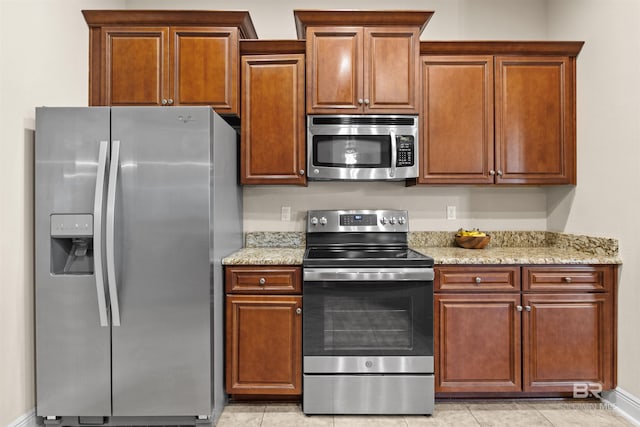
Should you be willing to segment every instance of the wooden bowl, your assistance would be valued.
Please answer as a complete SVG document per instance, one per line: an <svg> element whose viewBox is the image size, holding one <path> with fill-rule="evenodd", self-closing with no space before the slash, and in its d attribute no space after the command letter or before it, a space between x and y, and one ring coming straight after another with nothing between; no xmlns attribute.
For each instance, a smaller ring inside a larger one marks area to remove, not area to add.
<svg viewBox="0 0 640 427"><path fill-rule="evenodd" d="M481 249L485 247L489 243L491 238L490 235L482 236L469 236L455 235L455 241L457 245L463 248L470 249Z"/></svg>

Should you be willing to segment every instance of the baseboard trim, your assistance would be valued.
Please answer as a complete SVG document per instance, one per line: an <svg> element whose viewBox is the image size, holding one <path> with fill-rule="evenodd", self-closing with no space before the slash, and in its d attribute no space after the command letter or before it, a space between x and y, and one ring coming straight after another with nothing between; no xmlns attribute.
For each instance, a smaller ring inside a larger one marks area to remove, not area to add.
<svg viewBox="0 0 640 427"><path fill-rule="evenodd" d="M602 400L611 404L616 408L614 409L631 422L640 427L640 399L626 391L618 387L614 390L602 393Z"/></svg>
<svg viewBox="0 0 640 427"><path fill-rule="evenodd" d="M13 421L14 422L9 423L7 427L37 427L35 415L35 409L31 409L30 411L22 415Z"/></svg>

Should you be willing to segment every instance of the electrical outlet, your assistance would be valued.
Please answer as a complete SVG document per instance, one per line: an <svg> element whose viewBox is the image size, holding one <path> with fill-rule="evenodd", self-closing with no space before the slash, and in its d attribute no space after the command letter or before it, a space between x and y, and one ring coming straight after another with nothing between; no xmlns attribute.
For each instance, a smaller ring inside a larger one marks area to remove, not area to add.
<svg viewBox="0 0 640 427"><path fill-rule="evenodd" d="M456 220L457 215L456 212L456 206L447 206L447 220Z"/></svg>
<svg viewBox="0 0 640 427"><path fill-rule="evenodd" d="M291 207L289 206L282 206L281 209L281 221L286 222L292 221L291 220Z"/></svg>

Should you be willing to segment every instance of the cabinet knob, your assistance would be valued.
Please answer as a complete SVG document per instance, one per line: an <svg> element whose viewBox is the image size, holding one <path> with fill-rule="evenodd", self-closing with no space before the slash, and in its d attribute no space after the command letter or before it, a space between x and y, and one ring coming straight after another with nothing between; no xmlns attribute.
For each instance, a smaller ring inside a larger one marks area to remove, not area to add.
<svg viewBox="0 0 640 427"><path fill-rule="evenodd" d="M264 285L266 283L266 279L263 277L262 276L259 280L259 284L262 285Z"/></svg>
<svg viewBox="0 0 640 427"><path fill-rule="evenodd" d="M304 169L300 169L299 172L299 173L302 177L303 175L304 177L305 171Z"/></svg>
<svg viewBox="0 0 640 427"><path fill-rule="evenodd" d="M369 105L370 103L369 99L364 99L364 104Z"/></svg>
<svg viewBox="0 0 640 427"><path fill-rule="evenodd" d="M532 309L532 307L528 305L524 307L527 312L530 312Z"/></svg>
<svg viewBox="0 0 640 427"><path fill-rule="evenodd" d="M498 170L497 173L498 176L503 176L503 172L500 170Z"/></svg>
<svg viewBox="0 0 640 427"><path fill-rule="evenodd" d="M358 99L358 104L363 104L364 100L361 98Z"/></svg>
<svg viewBox="0 0 640 427"><path fill-rule="evenodd" d="M517 305L516 308L517 311L520 312L524 309L523 308L521 305Z"/></svg>
<svg viewBox="0 0 640 427"><path fill-rule="evenodd" d="M167 99L162 99L161 102L162 105L167 105L168 102Z"/></svg>
<svg viewBox="0 0 640 427"><path fill-rule="evenodd" d="M489 173L492 177L493 176L496 174L495 170L490 170Z"/></svg>
<svg viewBox="0 0 640 427"><path fill-rule="evenodd" d="M572 278L570 277L564 277L563 279L566 283L570 283L572 282Z"/></svg>
<svg viewBox="0 0 640 427"><path fill-rule="evenodd" d="M296 312L297 315L300 315L302 313L302 309L298 307L295 312Z"/></svg>
<svg viewBox="0 0 640 427"><path fill-rule="evenodd" d="M480 284L482 280L481 277L476 277L475 279L475 283L478 284Z"/></svg>
<svg viewBox="0 0 640 427"><path fill-rule="evenodd" d="M168 99L168 101L167 101L169 105L171 105L175 102L174 101L173 99Z"/></svg>

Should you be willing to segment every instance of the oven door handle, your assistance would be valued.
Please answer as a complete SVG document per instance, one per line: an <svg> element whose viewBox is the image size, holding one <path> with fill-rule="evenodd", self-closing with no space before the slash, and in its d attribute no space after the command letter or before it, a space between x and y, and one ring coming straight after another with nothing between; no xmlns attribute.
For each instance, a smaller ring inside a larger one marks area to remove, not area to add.
<svg viewBox="0 0 640 427"><path fill-rule="evenodd" d="M434 277L434 272L433 268L305 268L303 271L303 280L305 281L433 281Z"/></svg>

